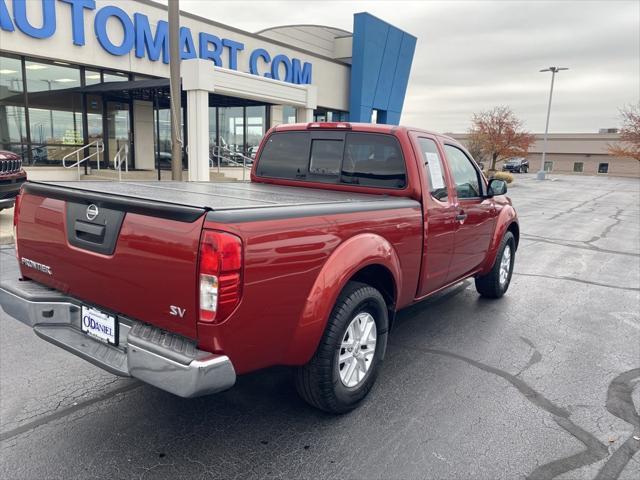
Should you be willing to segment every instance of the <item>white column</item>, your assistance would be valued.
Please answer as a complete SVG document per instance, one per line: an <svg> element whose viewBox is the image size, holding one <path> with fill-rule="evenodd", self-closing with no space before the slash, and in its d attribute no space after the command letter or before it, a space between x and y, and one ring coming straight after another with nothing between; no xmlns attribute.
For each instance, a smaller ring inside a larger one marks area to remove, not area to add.
<svg viewBox="0 0 640 480"><path fill-rule="evenodd" d="M136 168L142 170L155 170L154 122L153 102L134 100L133 105L134 130L135 134L134 143L135 152ZM131 162L129 165L131 169Z"/></svg>
<svg viewBox="0 0 640 480"><path fill-rule="evenodd" d="M187 124L188 136L187 140L188 150L188 181L209 181L209 110L208 93L214 91L215 80L212 62L200 59L182 61L182 87L187 93Z"/></svg>
<svg viewBox="0 0 640 480"><path fill-rule="evenodd" d="M297 108L297 122L300 123L310 123L314 121L313 116L314 109L312 108Z"/></svg>
<svg viewBox="0 0 640 480"><path fill-rule="evenodd" d="M270 128L281 124L284 122L283 113L283 105L272 105L270 108Z"/></svg>
<svg viewBox="0 0 640 480"><path fill-rule="evenodd" d="M188 146L188 181L210 181L209 168L209 125L208 96L209 92L204 90L188 90L187 95Z"/></svg>

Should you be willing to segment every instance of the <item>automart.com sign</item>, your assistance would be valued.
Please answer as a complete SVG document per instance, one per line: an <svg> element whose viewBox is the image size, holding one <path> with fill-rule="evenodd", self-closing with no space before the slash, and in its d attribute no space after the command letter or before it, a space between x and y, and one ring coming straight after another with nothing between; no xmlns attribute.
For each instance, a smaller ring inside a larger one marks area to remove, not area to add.
<svg viewBox="0 0 640 480"><path fill-rule="evenodd" d="M56 15L70 15L72 22L72 40L74 45L85 46L87 12L95 11L93 18L93 32L102 48L114 56L122 56L134 51L136 57L169 63L169 46L168 23L162 19L152 26L147 15L136 13L131 16L121 8L111 5L96 9L96 0L46 0L38 1L42 9L42 25L34 26L27 16L27 0L12 0L13 18L10 14L7 5L10 0L0 0L0 29L11 32L16 29L33 38L44 39L53 36L57 28ZM245 44L229 38L221 38L209 32L199 32L195 36L188 27L181 27L180 32L181 59L197 58L210 59L217 66L234 70L238 69L238 52L245 50ZM312 64L281 54L273 56L264 48L256 48L251 53L249 59L249 71L253 74L297 84L310 84L312 80ZM122 27L116 40L112 30L110 34L107 24L117 22ZM227 50L228 64L223 66L222 53ZM64 11L57 6L65 5Z"/></svg>

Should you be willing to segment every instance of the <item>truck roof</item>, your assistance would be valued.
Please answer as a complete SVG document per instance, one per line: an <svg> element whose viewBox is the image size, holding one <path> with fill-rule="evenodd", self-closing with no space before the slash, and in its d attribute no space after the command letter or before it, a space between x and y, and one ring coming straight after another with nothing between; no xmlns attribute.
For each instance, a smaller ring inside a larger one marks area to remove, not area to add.
<svg viewBox="0 0 640 480"><path fill-rule="evenodd" d="M312 122L308 123L281 124L271 129L276 132L291 131L320 130L342 130L373 133L394 134L397 132L406 132L413 131L425 133L431 135L445 138L453 140L448 136L437 132L414 127L382 124L361 123L349 122Z"/></svg>

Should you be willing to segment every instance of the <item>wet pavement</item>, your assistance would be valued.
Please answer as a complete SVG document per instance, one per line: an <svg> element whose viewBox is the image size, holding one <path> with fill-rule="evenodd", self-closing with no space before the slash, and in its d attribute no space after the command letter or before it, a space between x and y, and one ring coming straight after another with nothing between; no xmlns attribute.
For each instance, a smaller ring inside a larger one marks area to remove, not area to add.
<svg viewBox="0 0 640 480"><path fill-rule="evenodd" d="M518 175L509 193L520 215L522 236L511 287L503 300L482 300L469 280L399 314L379 381L362 407L345 416L331 416L312 409L296 396L288 368L276 368L242 377L231 391L209 397L185 400L132 380L115 377L37 338L30 329L0 312L0 478L287 478L590 479L640 479L640 406L640 182L636 179L565 176L539 183L530 175ZM1 276L16 275L17 267L11 246L0 249Z"/></svg>

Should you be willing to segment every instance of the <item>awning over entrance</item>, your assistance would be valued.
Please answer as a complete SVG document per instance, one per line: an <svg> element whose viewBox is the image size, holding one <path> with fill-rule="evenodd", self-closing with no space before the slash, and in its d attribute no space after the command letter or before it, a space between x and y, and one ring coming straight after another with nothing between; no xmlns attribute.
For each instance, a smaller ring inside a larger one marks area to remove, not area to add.
<svg viewBox="0 0 640 480"><path fill-rule="evenodd" d="M156 79L147 79L131 81L111 82L107 82L78 88L77 91L84 93L93 93L95 94L118 91L124 91L169 88L170 83L169 79L161 78Z"/></svg>
<svg viewBox="0 0 640 480"><path fill-rule="evenodd" d="M30 92L29 96L31 103L45 105L50 108L63 109L70 104L70 99L79 94L96 95L117 99L128 100L128 99L148 101L152 101L157 104L159 108L168 108L170 92L169 79L160 78L158 79L145 79L141 80L108 82L81 87L77 87L47 91ZM269 102L212 93L209 97L209 103L210 107L269 105ZM11 105L23 105L23 95L17 95L3 98L3 103Z"/></svg>

